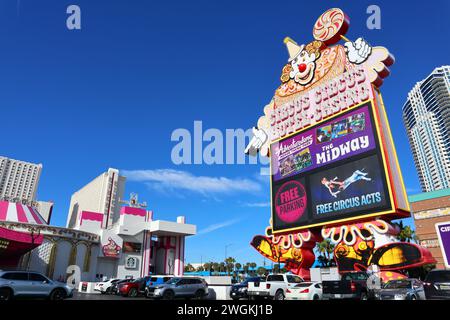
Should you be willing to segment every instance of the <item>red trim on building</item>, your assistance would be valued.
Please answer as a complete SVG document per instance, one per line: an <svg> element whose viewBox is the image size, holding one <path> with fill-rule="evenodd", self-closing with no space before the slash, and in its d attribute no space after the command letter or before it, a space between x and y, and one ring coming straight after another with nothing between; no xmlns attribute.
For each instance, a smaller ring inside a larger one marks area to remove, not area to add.
<svg viewBox="0 0 450 320"><path fill-rule="evenodd" d="M103 219L104 215L101 213L85 211L82 211L81 214L80 223L80 227L82 224L84 219L85 220L96 221L101 223L101 229L103 225Z"/></svg>
<svg viewBox="0 0 450 320"><path fill-rule="evenodd" d="M43 235L36 236L32 236L30 233L26 232L21 232L1 227L0 228L0 238L12 241L28 244L32 244L39 245L42 243L43 239Z"/></svg>
<svg viewBox="0 0 450 320"><path fill-rule="evenodd" d="M120 211L120 215L126 215L126 214L138 216L145 217L147 212L145 209L133 207L129 207L125 206L126 207L122 207Z"/></svg>
<svg viewBox="0 0 450 320"><path fill-rule="evenodd" d="M7 214L7 210L9 205L9 202L4 201L0 201L0 221L6 221Z"/></svg>

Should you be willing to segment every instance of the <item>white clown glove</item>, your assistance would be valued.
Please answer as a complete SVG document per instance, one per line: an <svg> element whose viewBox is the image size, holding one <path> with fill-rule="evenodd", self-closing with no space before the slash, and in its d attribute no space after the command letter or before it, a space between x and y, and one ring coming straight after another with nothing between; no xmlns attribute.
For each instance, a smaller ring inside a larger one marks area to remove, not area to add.
<svg viewBox="0 0 450 320"><path fill-rule="evenodd" d="M360 37L354 42L349 41L344 44L349 62L356 64L360 64L366 61L372 51L372 47L362 38Z"/></svg>
<svg viewBox="0 0 450 320"><path fill-rule="evenodd" d="M246 148L245 151L246 154L255 155L258 151L264 144L267 140L268 136L266 132L262 129L259 129L255 127L252 128L253 134L253 136Z"/></svg>

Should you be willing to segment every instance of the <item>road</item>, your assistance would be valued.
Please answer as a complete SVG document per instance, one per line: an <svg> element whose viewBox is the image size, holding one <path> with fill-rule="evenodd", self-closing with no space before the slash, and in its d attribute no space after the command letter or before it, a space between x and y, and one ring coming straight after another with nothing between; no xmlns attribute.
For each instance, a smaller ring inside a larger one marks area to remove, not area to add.
<svg viewBox="0 0 450 320"><path fill-rule="evenodd" d="M117 295L96 294L92 294L82 293L75 291L73 297L68 299L69 300L146 300L146 298L144 297L138 297L134 298L128 297L124 297Z"/></svg>

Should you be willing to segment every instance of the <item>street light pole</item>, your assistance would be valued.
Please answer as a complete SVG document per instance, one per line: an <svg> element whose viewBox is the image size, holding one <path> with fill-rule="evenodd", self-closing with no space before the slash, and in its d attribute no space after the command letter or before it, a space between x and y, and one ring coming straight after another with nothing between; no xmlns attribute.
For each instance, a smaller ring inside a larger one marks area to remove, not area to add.
<svg viewBox="0 0 450 320"><path fill-rule="evenodd" d="M225 270L227 270L227 271L228 276L230 274L227 262L226 263L227 255L227 248L233 244L231 243L226 245L225 246L225 257L224 262L225 266Z"/></svg>
<svg viewBox="0 0 450 320"><path fill-rule="evenodd" d="M225 246L225 255L224 262L226 262L227 256L227 248L233 244L231 243L226 245Z"/></svg>

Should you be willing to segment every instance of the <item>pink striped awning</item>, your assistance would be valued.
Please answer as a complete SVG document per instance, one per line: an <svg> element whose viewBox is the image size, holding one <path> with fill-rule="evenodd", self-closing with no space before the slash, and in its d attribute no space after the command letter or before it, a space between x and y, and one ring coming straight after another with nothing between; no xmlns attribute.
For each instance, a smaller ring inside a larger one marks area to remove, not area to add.
<svg viewBox="0 0 450 320"><path fill-rule="evenodd" d="M0 221L14 222L35 224L42 225L47 225L46 221L42 217L36 209L30 206L24 205L20 203L16 203L4 201L0 201Z"/></svg>

